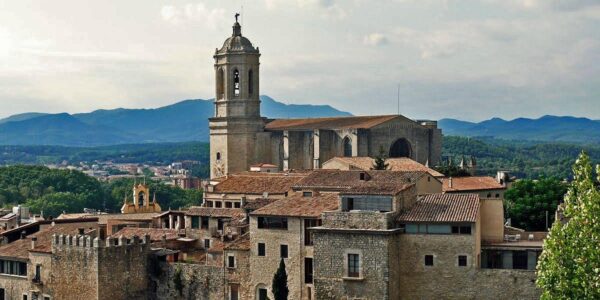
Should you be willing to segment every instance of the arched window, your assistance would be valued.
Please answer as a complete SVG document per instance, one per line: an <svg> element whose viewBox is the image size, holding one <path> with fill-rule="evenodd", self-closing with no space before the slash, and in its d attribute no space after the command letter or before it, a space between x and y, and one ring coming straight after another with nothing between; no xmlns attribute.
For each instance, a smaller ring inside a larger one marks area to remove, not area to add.
<svg viewBox="0 0 600 300"><path fill-rule="evenodd" d="M138 195L138 205L140 206L144 206L145 204L145 194L144 192L140 192Z"/></svg>
<svg viewBox="0 0 600 300"><path fill-rule="evenodd" d="M236 68L233 73L233 80L234 96L239 96L240 92L240 81L239 72Z"/></svg>
<svg viewBox="0 0 600 300"><path fill-rule="evenodd" d="M218 152L216 154L216 160L221 160L221 154L222 153Z"/></svg>
<svg viewBox="0 0 600 300"><path fill-rule="evenodd" d="M253 92L253 72L251 69L248 74L248 90L249 94L252 94Z"/></svg>
<svg viewBox="0 0 600 300"><path fill-rule="evenodd" d="M219 68L217 72L217 97L218 99L222 99L223 98L224 90L224 78L223 69Z"/></svg>
<svg viewBox="0 0 600 300"><path fill-rule="evenodd" d="M410 143L406 139L402 138L400 138L394 142L390 148L389 155L389 157L393 158L402 157L411 157L411 153L412 151Z"/></svg>
<svg viewBox="0 0 600 300"><path fill-rule="evenodd" d="M350 138L346 137L343 140L343 156L346 157L352 157L352 144Z"/></svg>

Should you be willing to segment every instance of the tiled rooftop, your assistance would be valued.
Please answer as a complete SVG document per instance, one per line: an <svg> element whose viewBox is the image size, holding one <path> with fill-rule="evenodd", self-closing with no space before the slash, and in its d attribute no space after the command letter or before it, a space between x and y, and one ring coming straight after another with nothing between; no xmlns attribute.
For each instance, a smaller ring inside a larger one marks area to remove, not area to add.
<svg viewBox="0 0 600 300"><path fill-rule="evenodd" d="M313 196L304 197L301 193L296 193L289 197L279 200L254 211L251 215L269 216L267 215L276 216L305 217L319 217L323 211L328 211L337 210L339 205L339 196L335 193L323 193Z"/></svg>
<svg viewBox="0 0 600 300"><path fill-rule="evenodd" d="M167 240L174 240L178 238L178 234L177 230L173 229L148 228L147 228L125 227L112 235L113 238L117 238L121 236L126 237L124 238L130 239L134 236L142 237L149 234L151 241L161 241L163 235L166 235Z"/></svg>
<svg viewBox="0 0 600 300"><path fill-rule="evenodd" d="M413 207L399 215L397 219L400 222L431 222L435 223L476 222L479 211L479 197L475 194L432 194L423 197L417 201Z"/></svg>
<svg viewBox="0 0 600 300"><path fill-rule="evenodd" d="M441 177L445 176L441 173L415 161L409 158L403 158L389 158L385 161L388 165L388 170L393 171L424 171L429 173L435 177ZM330 162L338 161L339 162L350 165L352 167L363 170L372 170L374 163L374 158L368 157L335 157L324 163L324 166Z"/></svg>
<svg viewBox="0 0 600 300"><path fill-rule="evenodd" d="M385 116L364 116L342 117L311 118L299 119L277 119L270 122L265 126L265 130L303 130L326 129L345 129L349 128L358 129L368 129L386 122L398 117L405 118L397 115L387 115Z"/></svg>
<svg viewBox="0 0 600 300"><path fill-rule="evenodd" d="M50 226L42 230L28 236L23 239L20 239L6 245L0 246L0 257L6 257L23 259L27 259L29 256L29 251L47 253L51 253L52 239L52 235L55 234L74 235L78 234L78 228L85 228L85 234L97 229L95 228L84 227L89 224L73 223L68 223L60 224L58 223L53 226ZM34 249L31 248L32 244L32 237L37 237L36 246Z"/></svg>
<svg viewBox="0 0 600 300"><path fill-rule="evenodd" d="M497 182L495 178L487 176L470 176L466 177L451 177L452 185L450 188L450 178L442 178L443 187L442 188L444 192L450 192L471 191L482 190L501 189L505 189L504 186Z"/></svg>
<svg viewBox="0 0 600 300"><path fill-rule="evenodd" d="M250 250L250 242L249 233L246 233L225 246L223 250Z"/></svg>
<svg viewBox="0 0 600 300"><path fill-rule="evenodd" d="M274 173L252 172L245 172L242 173L230 175L215 186L213 193L227 193L250 194L261 194L265 193L276 194L283 194L289 191L293 185L306 176L308 173L299 173L294 172L290 173Z"/></svg>
<svg viewBox="0 0 600 300"><path fill-rule="evenodd" d="M195 206L190 208L186 213L186 215L193 216L201 216L221 218L230 218L241 219L245 217L245 210L240 208L219 208L203 207L199 207Z"/></svg>
<svg viewBox="0 0 600 300"><path fill-rule="evenodd" d="M294 190L308 189L338 191L343 193L364 194L378 194L393 195L413 185L426 172L420 171L409 172L391 171L377 171L373 170L369 171L351 170L352 171L336 170L315 170L309 175L294 186ZM361 172L363 175L364 180L361 179Z"/></svg>

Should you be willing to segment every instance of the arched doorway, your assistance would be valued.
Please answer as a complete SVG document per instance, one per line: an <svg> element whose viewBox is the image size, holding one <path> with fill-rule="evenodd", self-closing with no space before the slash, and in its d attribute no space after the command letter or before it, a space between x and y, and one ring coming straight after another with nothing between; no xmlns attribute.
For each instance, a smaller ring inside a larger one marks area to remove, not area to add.
<svg viewBox="0 0 600 300"><path fill-rule="evenodd" d="M345 137L343 140L343 156L346 157L352 157L352 143L349 137Z"/></svg>
<svg viewBox="0 0 600 300"><path fill-rule="evenodd" d="M389 157L393 158L402 157L411 157L412 149L410 143L404 138L400 138L394 142L390 148L389 153Z"/></svg>

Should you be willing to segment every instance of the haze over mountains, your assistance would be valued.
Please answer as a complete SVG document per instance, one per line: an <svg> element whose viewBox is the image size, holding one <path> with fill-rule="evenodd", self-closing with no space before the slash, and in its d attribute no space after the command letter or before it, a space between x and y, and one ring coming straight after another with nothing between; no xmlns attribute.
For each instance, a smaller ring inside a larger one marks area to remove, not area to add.
<svg viewBox="0 0 600 300"><path fill-rule="evenodd" d="M140 143L199 141L208 141L208 118L214 115L214 106L212 100L183 100L172 105L154 109L128 109L98 110L90 113L70 114L64 113L58 114L28 113L16 115L0 120L0 145L51 145L74 146L94 146ZM600 144L600 121L584 118L545 116L538 119L521 118L509 121L496 118L477 123L463 121L452 119L442 119L438 123L445 135L472 136L485 136L506 139L567 142ZM285 118L350 116L350 113L338 110L328 105L288 105L277 101L267 96L261 96L261 109L264 116L271 118Z"/></svg>

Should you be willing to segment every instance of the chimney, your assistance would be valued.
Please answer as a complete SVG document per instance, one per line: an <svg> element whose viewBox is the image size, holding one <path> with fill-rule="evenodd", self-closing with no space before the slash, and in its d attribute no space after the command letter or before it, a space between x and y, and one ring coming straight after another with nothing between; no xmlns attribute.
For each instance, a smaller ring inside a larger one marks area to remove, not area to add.
<svg viewBox="0 0 600 300"><path fill-rule="evenodd" d="M452 177L449 177L448 182L448 187L451 188L452 188Z"/></svg>
<svg viewBox="0 0 600 300"><path fill-rule="evenodd" d="M37 241L37 237L32 237L31 242L31 248L32 250L35 249Z"/></svg>

